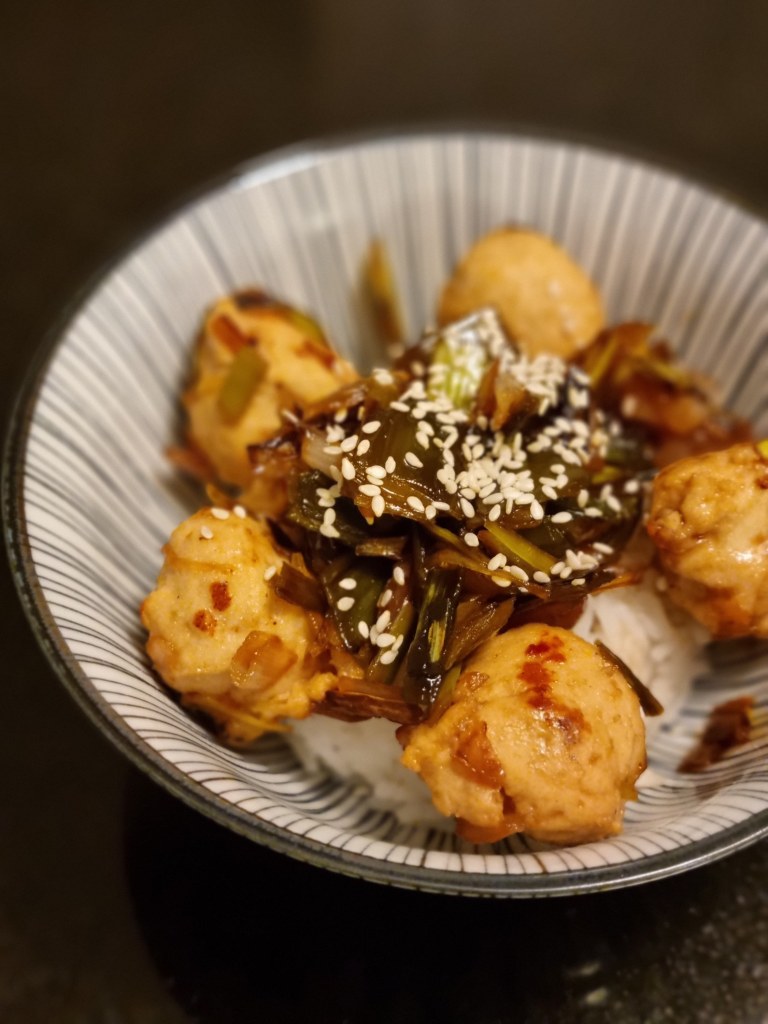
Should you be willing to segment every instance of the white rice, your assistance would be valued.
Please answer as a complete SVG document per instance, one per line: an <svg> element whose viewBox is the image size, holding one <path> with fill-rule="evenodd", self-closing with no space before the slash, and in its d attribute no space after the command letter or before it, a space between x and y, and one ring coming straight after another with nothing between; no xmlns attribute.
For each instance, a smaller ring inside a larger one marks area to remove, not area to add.
<svg viewBox="0 0 768 1024"><path fill-rule="evenodd" d="M700 667L703 630L662 598L657 586L657 576L648 572L642 585L611 590L587 598L584 612L574 628L575 633L588 641L602 640L649 688L666 709L661 717L646 719L646 732L650 738L661 722L673 719L684 700ZM401 748L395 736L396 726L387 721L374 719L354 724L316 715L297 723L287 738L300 761L311 773L323 768L339 778L359 783L370 789L372 806L393 812L403 824L418 824L452 830L453 822L436 812L423 780L400 763ZM638 783L652 782L649 772Z"/></svg>

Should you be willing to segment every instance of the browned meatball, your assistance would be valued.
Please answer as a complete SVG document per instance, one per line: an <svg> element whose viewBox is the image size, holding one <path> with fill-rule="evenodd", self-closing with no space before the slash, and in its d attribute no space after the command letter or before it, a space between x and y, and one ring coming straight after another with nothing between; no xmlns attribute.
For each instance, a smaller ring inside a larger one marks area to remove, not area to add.
<svg viewBox="0 0 768 1024"><path fill-rule="evenodd" d="M718 637L756 636L768 638L768 461L753 444L737 444L725 450L681 460L665 468L655 479L647 530L656 545L672 599L688 611Z"/></svg>
<svg viewBox="0 0 768 1024"><path fill-rule="evenodd" d="M441 324L457 320L487 305L497 309L507 331L528 356L546 353L568 358L587 345L604 325L604 317L599 295L591 280L566 252L545 236L529 230L501 229L480 238L464 257L445 287L440 301L438 315Z"/></svg>
<svg viewBox="0 0 768 1024"><path fill-rule="evenodd" d="M514 832L524 832L537 839L559 843L581 843L620 832L625 801L634 795L634 783L645 766L645 734L638 699L618 669L601 656L597 649L568 630L533 623L489 640L466 664L450 706L439 719L403 732L406 743L402 763L420 774L430 788L435 806L444 814L457 817L459 834L475 842L494 841Z"/></svg>
<svg viewBox="0 0 768 1024"><path fill-rule="evenodd" d="M266 302L250 304L237 297L220 299L207 314L195 354L195 379L183 398L188 417L190 442L205 455L220 480L246 488L251 481L251 467L247 451L248 445L263 442L278 432L285 424L281 414L284 410L301 410L356 378L357 374L347 362L334 354L307 326L310 322L286 307ZM246 365L243 355L252 356L251 365ZM254 375L249 388L247 379L249 374ZM233 380L233 374L241 376L241 381Z"/></svg>
<svg viewBox="0 0 768 1024"><path fill-rule="evenodd" d="M277 597L268 581L287 557L276 548L266 525L224 510L202 509L176 527L165 549L165 560L155 589L142 604L142 621L149 634L147 649L155 668L168 685L185 695L188 703L205 709L224 724L229 739L251 739L289 717L304 718L336 678L329 673L317 673L313 653L315 635L308 612Z"/></svg>

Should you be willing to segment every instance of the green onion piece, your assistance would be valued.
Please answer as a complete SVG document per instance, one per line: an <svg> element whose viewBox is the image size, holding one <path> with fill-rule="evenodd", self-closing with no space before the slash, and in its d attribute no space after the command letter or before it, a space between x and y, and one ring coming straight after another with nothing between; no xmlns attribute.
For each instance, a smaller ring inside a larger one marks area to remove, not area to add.
<svg viewBox="0 0 768 1024"><path fill-rule="evenodd" d="M288 563L284 562L279 573L271 581L272 588L282 599L311 611L323 612L327 609L321 586L315 578L306 575L296 569Z"/></svg>
<svg viewBox="0 0 768 1024"><path fill-rule="evenodd" d="M663 713L663 706L645 685L623 661L601 641L597 640L595 645L605 661L619 670L629 685L637 695L642 709L647 716L654 717Z"/></svg>
<svg viewBox="0 0 768 1024"><path fill-rule="evenodd" d="M398 638L401 634L404 638L396 658L389 664L382 662L382 657L392 648L378 649L369 666L366 675L371 681L388 685L392 683L409 649L409 640L415 618L415 611L411 601L406 601L386 631Z"/></svg>
<svg viewBox="0 0 768 1024"><path fill-rule="evenodd" d="M461 667L458 664L445 674L438 690L437 694L430 711L430 719L435 720L442 716L450 704L454 694L456 685L461 674Z"/></svg>
<svg viewBox="0 0 768 1024"><path fill-rule="evenodd" d="M318 505L317 489L333 487L333 481L320 472L312 470L301 474L289 489L289 502L285 517L288 521L313 533L318 534L323 523L325 510ZM339 535L338 541L352 547L371 539L364 523L353 503L347 498L337 498L334 505L336 515L333 524Z"/></svg>
<svg viewBox="0 0 768 1024"><path fill-rule="evenodd" d="M218 396L218 409L226 420L235 421L244 414L259 384L267 372L268 364L253 345L244 345L236 354L225 378Z"/></svg>
<svg viewBox="0 0 768 1024"><path fill-rule="evenodd" d="M352 563L345 558L335 563L331 573L323 574L321 577L330 612L338 628L343 644L347 650L355 651L365 642L358 629L358 624L361 620L369 624L376 619L376 605L389 573L388 565L377 559L360 559ZM352 581L355 585L349 589L340 586L341 579Z"/></svg>
<svg viewBox="0 0 768 1024"><path fill-rule="evenodd" d="M387 249L382 240L375 240L370 247L364 264L363 273L364 285L371 307L377 331L381 339L387 344L403 342L405 335L401 307L395 282L394 274Z"/></svg>
<svg viewBox="0 0 768 1024"><path fill-rule="evenodd" d="M434 399L440 395L446 395L457 409L469 410L473 405L479 388L490 361L488 351L476 340L471 332L453 328L440 334L431 359L429 385L427 391L429 397Z"/></svg>
<svg viewBox="0 0 768 1024"><path fill-rule="evenodd" d="M317 342L327 348L328 344L327 337L317 321L307 314L299 310L286 306L284 309L287 319L306 336L312 340Z"/></svg>
<svg viewBox="0 0 768 1024"><path fill-rule="evenodd" d="M461 572L456 569L431 569L428 573L414 640L409 649L406 663L407 671L403 686L405 699L423 706L429 706L437 695L444 671L444 661L448 639L452 629L461 586Z"/></svg>
<svg viewBox="0 0 768 1024"><path fill-rule="evenodd" d="M522 563L535 569L548 573L556 560L554 556L525 539L520 533L500 526L496 523L488 521L483 525L495 542L499 550L517 564Z"/></svg>
<svg viewBox="0 0 768 1024"><path fill-rule="evenodd" d="M457 609L455 625L448 643L445 660L447 668L451 668L461 662L481 644L495 635L506 625L511 616L515 606L515 599L508 599L498 603L486 603L471 599L461 603Z"/></svg>

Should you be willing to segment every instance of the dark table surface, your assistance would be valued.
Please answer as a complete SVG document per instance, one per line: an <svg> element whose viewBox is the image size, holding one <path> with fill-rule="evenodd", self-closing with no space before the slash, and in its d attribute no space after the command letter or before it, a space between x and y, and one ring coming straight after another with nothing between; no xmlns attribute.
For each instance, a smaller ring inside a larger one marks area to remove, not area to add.
<svg viewBox="0 0 768 1024"><path fill-rule="evenodd" d="M502 1022L768 1022L768 845L762 843L714 865L647 887L572 899L528 901L473 901L385 889L292 862L230 834L173 800L130 767L79 713L36 648L6 573L2 582L3 735L0 756L0 1021L26 1024L291 1021ZM520 125L585 137L681 166L760 207L768 207L768 6L764 0L675 0L671 2L466 0L216 0L26 0L5 0L2 13L2 312L0 394L6 408L44 334L70 296L99 265L188 191L241 160L290 142L330 133L442 121Z"/></svg>

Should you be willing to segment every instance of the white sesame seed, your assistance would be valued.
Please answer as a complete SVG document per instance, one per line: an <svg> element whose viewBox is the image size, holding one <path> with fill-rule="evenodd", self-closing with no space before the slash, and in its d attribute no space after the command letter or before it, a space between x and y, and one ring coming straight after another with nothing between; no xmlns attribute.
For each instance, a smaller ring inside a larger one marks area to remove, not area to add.
<svg viewBox="0 0 768 1024"><path fill-rule="evenodd" d="M395 642L395 637L393 634L384 632L378 635L376 639L376 645L381 648L391 647Z"/></svg>
<svg viewBox="0 0 768 1024"><path fill-rule="evenodd" d="M323 521L327 524L331 524L335 521L336 517L336 512L334 508L330 508L325 511Z"/></svg>
<svg viewBox="0 0 768 1024"><path fill-rule="evenodd" d="M340 482L342 478L341 473L337 465L332 465L328 467L329 476L330 475L336 483Z"/></svg>
<svg viewBox="0 0 768 1024"><path fill-rule="evenodd" d="M463 539L466 545L473 548L478 547L480 542L478 538L473 532L468 532L463 535Z"/></svg>
<svg viewBox="0 0 768 1024"><path fill-rule="evenodd" d="M209 540L213 538L213 532L207 525L203 525L200 529L200 537L203 539Z"/></svg>
<svg viewBox="0 0 768 1024"><path fill-rule="evenodd" d="M436 506L432 503L426 506L425 513L426 518L431 521L436 518L437 512Z"/></svg>
<svg viewBox="0 0 768 1024"><path fill-rule="evenodd" d="M233 511L235 515L239 518L246 518L247 513L243 506L238 504L234 506Z"/></svg>
<svg viewBox="0 0 768 1024"><path fill-rule="evenodd" d="M377 382L383 385L390 385L394 383L394 379L392 375L388 370L381 368L377 368L373 371L373 375Z"/></svg>
<svg viewBox="0 0 768 1024"><path fill-rule="evenodd" d="M405 581L405 576L404 571L400 565L394 567L393 574L393 578L395 582L399 585L404 585Z"/></svg>
<svg viewBox="0 0 768 1024"><path fill-rule="evenodd" d="M345 480L354 480L356 473L353 464L348 458L344 457L341 463L341 473Z"/></svg>
<svg viewBox="0 0 768 1024"><path fill-rule="evenodd" d="M392 590L388 588L382 592L377 601L377 605L382 608L386 607L390 601L392 597ZM377 621L377 629L382 628Z"/></svg>
<svg viewBox="0 0 768 1024"><path fill-rule="evenodd" d="M584 511L586 516L592 518L597 518L602 517L602 513L600 509L595 507L587 507Z"/></svg>
<svg viewBox="0 0 768 1024"><path fill-rule="evenodd" d="M516 579L522 582L528 582L529 578L528 574L521 568L512 564L511 566L506 566L506 571Z"/></svg>
<svg viewBox="0 0 768 1024"><path fill-rule="evenodd" d="M332 525L328 523L322 523L318 531L324 536L331 539L338 538L340 535L338 530Z"/></svg>
<svg viewBox="0 0 768 1024"><path fill-rule="evenodd" d="M538 570L533 574L534 581L544 584L551 582L550 576L546 573L542 571Z"/></svg>
<svg viewBox="0 0 768 1024"><path fill-rule="evenodd" d="M544 510L541 504L537 500L533 500L530 507L530 512L532 517L537 520L542 520L544 517Z"/></svg>
<svg viewBox="0 0 768 1024"><path fill-rule="evenodd" d="M364 620L360 620L357 625L358 631L363 638L367 639L369 636L369 626Z"/></svg>
<svg viewBox="0 0 768 1024"><path fill-rule="evenodd" d="M383 665L388 665L393 663L396 659L397 655L397 651L392 648L382 652L379 657L380 663Z"/></svg>
<svg viewBox="0 0 768 1024"><path fill-rule="evenodd" d="M417 468L423 468L423 463L419 457L412 452L408 451L404 457L405 462L410 466Z"/></svg>
<svg viewBox="0 0 768 1024"><path fill-rule="evenodd" d="M339 581L339 585L341 589L348 590L354 590L357 586L357 580L351 577L345 577Z"/></svg>
<svg viewBox="0 0 768 1024"><path fill-rule="evenodd" d="M639 482L636 480L628 480L624 485L624 489L625 493L630 494L634 494L638 492L639 488Z"/></svg>
<svg viewBox="0 0 768 1024"><path fill-rule="evenodd" d="M556 512L551 518L551 521L556 524L563 524L571 521L573 517L571 513L567 511Z"/></svg>
<svg viewBox="0 0 768 1024"><path fill-rule="evenodd" d="M378 517L382 516L385 511L385 502L383 497L379 494L374 497L371 504L374 515Z"/></svg>
<svg viewBox="0 0 768 1024"><path fill-rule="evenodd" d="M339 409L334 415L334 419L336 423L343 423L346 418L347 414L347 409Z"/></svg>
<svg viewBox="0 0 768 1024"><path fill-rule="evenodd" d="M571 586L581 586L586 584L586 580L583 578L574 578L571 582Z"/></svg>
<svg viewBox="0 0 768 1024"><path fill-rule="evenodd" d="M511 586L511 580L495 575L491 577L493 582L499 586L505 588Z"/></svg>
<svg viewBox="0 0 768 1024"><path fill-rule="evenodd" d="M585 489L580 489L577 499L577 502L580 508L584 508L589 500L589 492Z"/></svg>
<svg viewBox="0 0 768 1024"><path fill-rule="evenodd" d="M396 462L393 456L389 456L385 462L385 468L387 473L390 474L394 473L396 466Z"/></svg>
<svg viewBox="0 0 768 1024"><path fill-rule="evenodd" d="M374 465L366 468L366 473L369 477L373 477L381 480L385 478L387 474L387 471L384 466L378 465Z"/></svg>
<svg viewBox="0 0 768 1024"><path fill-rule="evenodd" d="M387 627L390 623L391 619L391 614L387 609L378 616L376 623L376 629L381 634Z"/></svg>
<svg viewBox="0 0 768 1024"><path fill-rule="evenodd" d="M475 510L473 505L465 498L460 498L460 506L463 513L467 518L472 518L475 514Z"/></svg>
<svg viewBox="0 0 768 1024"><path fill-rule="evenodd" d="M542 487L542 491L544 495L552 500L556 500L558 497L558 493L552 486L546 485Z"/></svg>
<svg viewBox="0 0 768 1024"><path fill-rule="evenodd" d="M211 508L211 514L217 519L221 520L225 520L229 518L230 514L229 510L222 508L215 507L217 508Z"/></svg>
<svg viewBox="0 0 768 1024"><path fill-rule="evenodd" d="M269 565L263 574L263 580L267 581L271 580L277 572L277 567L274 565Z"/></svg>
<svg viewBox="0 0 768 1024"><path fill-rule="evenodd" d="M337 609L343 612L351 610L355 603L354 597L350 596L342 596L336 603Z"/></svg>
<svg viewBox="0 0 768 1024"><path fill-rule="evenodd" d="M621 511L621 504L615 495L611 494L606 497L605 501L609 508L617 513Z"/></svg>
<svg viewBox="0 0 768 1024"><path fill-rule="evenodd" d="M444 485L445 489L448 494L454 494L458 491L458 486L454 480L448 480L445 481Z"/></svg>
<svg viewBox="0 0 768 1024"><path fill-rule="evenodd" d="M341 442L339 446L343 452L351 452L356 446L358 442L358 434L354 434Z"/></svg>
<svg viewBox="0 0 768 1024"><path fill-rule="evenodd" d="M497 553L488 561L488 570L493 571L502 568L507 562L506 556L502 553Z"/></svg>
<svg viewBox="0 0 768 1024"><path fill-rule="evenodd" d="M559 575L565 567L565 563L562 561L558 561L552 566L550 571L552 575Z"/></svg>
<svg viewBox="0 0 768 1024"><path fill-rule="evenodd" d="M425 433L420 431L416 433L415 439L426 451L430 445L430 437Z"/></svg>
<svg viewBox="0 0 768 1024"><path fill-rule="evenodd" d="M370 441L367 439L363 439L358 445L355 453L359 456L365 455L369 451L370 447Z"/></svg>
<svg viewBox="0 0 768 1024"><path fill-rule="evenodd" d="M324 454L336 455L341 454L342 450L339 445L326 445L323 449Z"/></svg>
<svg viewBox="0 0 768 1024"><path fill-rule="evenodd" d="M595 541L591 546L597 551L606 554L611 554L614 550L612 546L603 542Z"/></svg>
<svg viewBox="0 0 768 1024"><path fill-rule="evenodd" d="M371 420L362 425L362 431L367 434L371 434L375 432L379 429L381 425L380 421L376 420Z"/></svg>
<svg viewBox="0 0 768 1024"><path fill-rule="evenodd" d="M487 518L491 521L497 521L501 514L501 506L497 503L490 511Z"/></svg>
<svg viewBox="0 0 768 1024"><path fill-rule="evenodd" d="M404 413L410 411L410 407L406 403L399 401L394 401L390 403L390 408Z"/></svg>
<svg viewBox="0 0 768 1024"><path fill-rule="evenodd" d="M422 501L417 497L411 494L406 500L407 505L412 509L417 512L424 513L425 507Z"/></svg>
<svg viewBox="0 0 768 1024"><path fill-rule="evenodd" d="M381 489L379 485L367 483L369 484L360 485L359 490L361 494L370 497L375 497L381 493Z"/></svg>
<svg viewBox="0 0 768 1024"><path fill-rule="evenodd" d="M570 566L566 566L560 570L559 575L561 579L566 580L571 576L573 570Z"/></svg>

